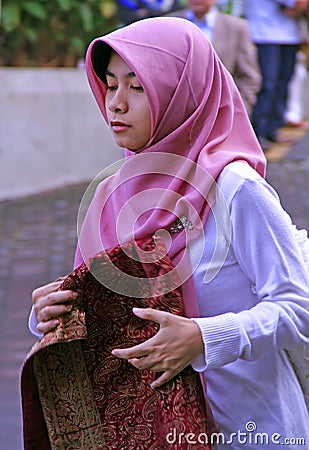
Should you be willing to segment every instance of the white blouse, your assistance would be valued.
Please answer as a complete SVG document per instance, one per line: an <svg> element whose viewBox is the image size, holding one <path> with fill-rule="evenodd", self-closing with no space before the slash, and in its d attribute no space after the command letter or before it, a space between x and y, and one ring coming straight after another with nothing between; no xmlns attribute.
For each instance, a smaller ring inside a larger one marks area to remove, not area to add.
<svg viewBox="0 0 309 450"><path fill-rule="evenodd" d="M287 448L309 448L309 418L300 387L284 348L309 343L309 277L298 249L291 220L281 206L277 194L270 185L245 163L236 162L226 167L218 179L218 185L222 192L230 215L230 222L217 228L215 218L220 217L220 210L215 208L205 227L205 242L201 260L193 275L200 315L200 319L194 319L199 326L203 337L205 352L204 358L195 361L193 365L196 370L203 371L207 385L207 393L216 420L220 427L220 444L212 448L247 449L259 449L264 446L269 449L277 449L280 443ZM190 253L193 267L203 245L202 238L191 245ZM217 274L208 281L206 276L209 270ZM210 265L217 241L216 260ZM212 266L217 264L217 270Z"/></svg>

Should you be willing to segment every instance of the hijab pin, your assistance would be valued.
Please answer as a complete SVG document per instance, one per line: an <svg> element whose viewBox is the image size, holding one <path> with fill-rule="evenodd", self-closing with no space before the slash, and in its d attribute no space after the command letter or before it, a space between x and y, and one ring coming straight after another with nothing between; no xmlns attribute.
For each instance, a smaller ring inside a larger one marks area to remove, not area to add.
<svg viewBox="0 0 309 450"><path fill-rule="evenodd" d="M182 231L186 228L191 231L194 227L191 221L185 216L181 216L180 218L173 222L169 229L171 233L178 233Z"/></svg>

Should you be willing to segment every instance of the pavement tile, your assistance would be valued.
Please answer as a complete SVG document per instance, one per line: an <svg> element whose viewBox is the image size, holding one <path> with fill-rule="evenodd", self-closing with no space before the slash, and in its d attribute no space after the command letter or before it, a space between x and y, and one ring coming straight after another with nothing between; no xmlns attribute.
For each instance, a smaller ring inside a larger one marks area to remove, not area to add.
<svg viewBox="0 0 309 450"><path fill-rule="evenodd" d="M87 185L82 185L70 187L16 200L0 202L0 317L5 318L0 329L0 448L6 450L22 450L22 434L19 383L20 372L24 358L35 340L27 330L27 319L31 306L31 293L34 288L69 272L72 266L76 236L76 220L79 202Z"/></svg>

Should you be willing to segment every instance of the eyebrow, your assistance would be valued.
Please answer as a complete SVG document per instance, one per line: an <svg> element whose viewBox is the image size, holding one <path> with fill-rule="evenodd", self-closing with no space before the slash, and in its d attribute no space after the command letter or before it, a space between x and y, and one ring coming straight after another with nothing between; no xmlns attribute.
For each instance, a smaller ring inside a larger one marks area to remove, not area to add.
<svg viewBox="0 0 309 450"><path fill-rule="evenodd" d="M115 74L107 69L105 73L105 76L109 76L113 78L117 78ZM131 78L136 77L135 73L134 72L130 72L125 75L126 78Z"/></svg>

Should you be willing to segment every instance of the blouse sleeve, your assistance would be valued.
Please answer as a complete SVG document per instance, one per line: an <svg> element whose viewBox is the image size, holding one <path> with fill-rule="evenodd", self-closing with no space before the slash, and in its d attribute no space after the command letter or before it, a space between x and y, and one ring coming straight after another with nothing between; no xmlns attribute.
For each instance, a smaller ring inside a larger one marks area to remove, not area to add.
<svg viewBox="0 0 309 450"><path fill-rule="evenodd" d="M37 328L37 324L38 324L34 309L33 305L28 319L28 327L30 332L36 337L40 339L44 336L44 334L38 331Z"/></svg>
<svg viewBox="0 0 309 450"><path fill-rule="evenodd" d="M297 244L293 227L290 218L283 209L275 192L264 180L246 180L239 187L232 200L230 206L232 229L232 245L238 264L250 281L257 295L257 304L250 309L235 313L229 312L213 317L194 319L199 326L203 336L205 351L205 367L199 362L194 368L198 370L220 367L237 359L256 360L265 352L272 349L278 350L295 346L309 342L309 277Z"/></svg>

